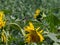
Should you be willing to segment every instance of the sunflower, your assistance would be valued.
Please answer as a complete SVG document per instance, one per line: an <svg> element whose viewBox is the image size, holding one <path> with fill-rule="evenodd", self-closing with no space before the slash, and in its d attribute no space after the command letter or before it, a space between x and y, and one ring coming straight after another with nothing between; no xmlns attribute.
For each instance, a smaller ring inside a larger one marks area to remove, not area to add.
<svg viewBox="0 0 60 45"><path fill-rule="evenodd" d="M0 29L5 26L5 20L4 23L1 19L0 24Z"/></svg>
<svg viewBox="0 0 60 45"><path fill-rule="evenodd" d="M3 20L4 16L5 16L3 11L0 11L0 29L5 26L5 23L7 23Z"/></svg>
<svg viewBox="0 0 60 45"><path fill-rule="evenodd" d="M37 17L38 15L39 17L40 11L38 8L35 12L34 16L35 20Z"/></svg>
<svg viewBox="0 0 60 45"><path fill-rule="evenodd" d="M39 29L39 27L35 29L33 24L30 22L29 21L29 26L24 27L24 30L29 33L26 34L26 37L25 42L29 43L32 42L37 42L35 43L39 42L42 42L44 39L43 35L41 34L43 31L44 30L38 31Z"/></svg>

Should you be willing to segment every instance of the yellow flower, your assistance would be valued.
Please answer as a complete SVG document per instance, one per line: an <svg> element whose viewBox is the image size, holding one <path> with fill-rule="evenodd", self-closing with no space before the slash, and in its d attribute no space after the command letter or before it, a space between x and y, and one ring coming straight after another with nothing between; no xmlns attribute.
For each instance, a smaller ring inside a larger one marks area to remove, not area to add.
<svg viewBox="0 0 60 45"><path fill-rule="evenodd" d="M0 24L0 29L5 26L5 20L4 23L1 19Z"/></svg>
<svg viewBox="0 0 60 45"><path fill-rule="evenodd" d="M36 17L40 14L40 10L38 9L35 11L34 18L38 18Z"/></svg>
<svg viewBox="0 0 60 45"><path fill-rule="evenodd" d="M0 29L5 26L5 23L7 22L3 21L4 16L4 12L2 11L0 11Z"/></svg>
<svg viewBox="0 0 60 45"><path fill-rule="evenodd" d="M25 31L30 32L32 30L34 30L34 27L32 23L30 22L29 21L29 26L24 27Z"/></svg>
<svg viewBox="0 0 60 45"><path fill-rule="evenodd" d="M37 42L35 43L40 42L41 42L45 39L44 38L41 33L43 32L43 30L39 31L38 32L39 28L39 27L36 29L34 29L34 27L32 23L30 22L29 21L29 26L25 27L24 28L26 32L28 32L26 35L26 40L24 41L28 43L33 42Z"/></svg>
<svg viewBox="0 0 60 45"><path fill-rule="evenodd" d="M40 10L38 8L35 13L38 14L40 13Z"/></svg>
<svg viewBox="0 0 60 45"><path fill-rule="evenodd" d="M5 31L3 29L1 36L2 42L6 43L7 39L6 34L5 36Z"/></svg>

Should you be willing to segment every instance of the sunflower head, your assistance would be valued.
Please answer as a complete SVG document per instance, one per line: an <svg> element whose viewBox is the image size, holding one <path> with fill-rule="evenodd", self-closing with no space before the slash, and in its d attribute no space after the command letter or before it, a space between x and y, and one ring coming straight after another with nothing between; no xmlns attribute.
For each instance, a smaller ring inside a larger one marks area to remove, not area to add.
<svg viewBox="0 0 60 45"><path fill-rule="evenodd" d="M38 15L39 17L40 11L38 8L35 12L34 16L35 20L37 17Z"/></svg>
<svg viewBox="0 0 60 45"><path fill-rule="evenodd" d="M28 32L30 32L26 34L26 38L25 42L29 43L32 42L37 42L35 43L40 42L41 42L45 39L44 38L41 33L44 31L42 30L38 32L39 28L39 27L35 29L33 24L30 22L29 21L29 26L25 27L24 28L25 31Z"/></svg>
<svg viewBox="0 0 60 45"><path fill-rule="evenodd" d="M41 13L40 12L40 9L38 9L34 12L37 14Z"/></svg>

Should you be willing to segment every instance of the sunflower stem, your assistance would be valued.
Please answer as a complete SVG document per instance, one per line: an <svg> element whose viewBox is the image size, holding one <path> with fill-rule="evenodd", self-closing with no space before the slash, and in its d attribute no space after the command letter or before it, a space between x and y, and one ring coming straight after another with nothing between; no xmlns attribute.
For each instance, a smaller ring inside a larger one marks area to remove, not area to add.
<svg viewBox="0 0 60 45"><path fill-rule="evenodd" d="M25 34L21 27L19 27L21 26L16 23L10 23L10 25L15 25L19 28L20 32L24 37L25 35Z"/></svg>

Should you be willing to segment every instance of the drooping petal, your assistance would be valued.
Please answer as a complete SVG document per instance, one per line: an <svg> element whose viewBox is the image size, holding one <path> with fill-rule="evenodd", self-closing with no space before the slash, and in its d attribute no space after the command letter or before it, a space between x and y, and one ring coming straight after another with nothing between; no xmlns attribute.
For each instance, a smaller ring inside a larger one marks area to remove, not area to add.
<svg viewBox="0 0 60 45"><path fill-rule="evenodd" d="M39 27L35 29L37 30L35 31L37 31L41 28Z"/></svg>
<svg viewBox="0 0 60 45"><path fill-rule="evenodd" d="M25 40L25 44L26 42L29 43L30 43L31 39L30 34L28 34Z"/></svg>
<svg viewBox="0 0 60 45"><path fill-rule="evenodd" d="M44 31L42 30L40 31L38 32L41 33Z"/></svg>
<svg viewBox="0 0 60 45"><path fill-rule="evenodd" d="M34 25L30 22L29 21L29 25L32 30L34 30Z"/></svg>
<svg viewBox="0 0 60 45"><path fill-rule="evenodd" d="M31 32L32 28L31 29L28 25L27 27L24 27L24 30L27 32Z"/></svg>
<svg viewBox="0 0 60 45"><path fill-rule="evenodd" d="M32 32L30 31L34 30L34 27L32 23L30 22L29 21L29 26L24 27L24 30L28 32Z"/></svg>
<svg viewBox="0 0 60 45"><path fill-rule="evenodd" d="M42 33L41 35L38 31L37 34L38 34L40 38L40 42L41 42L45 39L44 38L42 35Z"/></svg>

